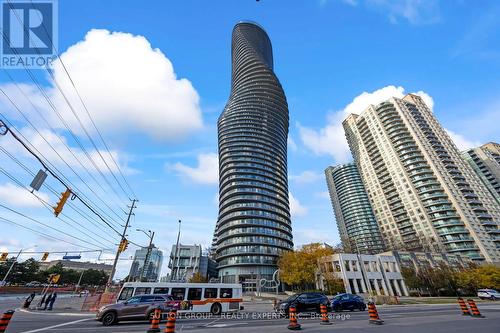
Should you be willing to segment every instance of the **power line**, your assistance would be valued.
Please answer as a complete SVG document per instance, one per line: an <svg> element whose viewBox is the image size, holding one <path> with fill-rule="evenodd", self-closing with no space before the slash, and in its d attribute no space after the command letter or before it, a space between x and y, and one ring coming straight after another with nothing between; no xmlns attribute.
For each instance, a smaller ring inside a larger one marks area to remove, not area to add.
<svg viewBox="0 0 500 333"><path fill-rule="evenodd" d="M53 81L69 107L71 111L79 123L100 157L126 196L128 197L128 195L112 171L92 138L83 124L70 102L65 93L64 93L55 79L55 77L51 71L47 68L45 68L48 74L52 77ZM105 181L118 198L120 197L111 184L103 174L99 167L95 163L91 158L85 150L87 156L94 166L99 172ZM30 70L23 64L23 66L34 82L36 81L32 75ZM24 24L16 11L13 11L16 17L20 24ZM13 9L12 5L9 0L7 2L10 8ZM35 83L40 90L41 88L38 83ZM36 52L40 55L40 52L35 48ZM46 99L49 97L42 93ZM83 145L79 144L84 151ZM7 40L4 33L4 40ZM54 50L58 53L54 46ZM48 104L52 106L52 102ZM46 27L44 27L44 28L47 33ZM16 50L13 51L18 54ZM49 34L46 35L50 38ZM53 108L55 112L55 107L53 107ZM69 128L65 125L69 131ZM51 42L53 46L53 42L51 41ZM42 22L43 25L43 19Z"/></svg>
<svg viewBox="0 0 500 333"><path fill-rule="evenodd" d="M83 99L74 82L67 68L59 54L59 52L56 48L52 40L45 24L42 19L42 25L44 29L46 34L49 39L57 57L61 64L67 76L87 114L94 128L98 134L106 150L114 163L120 174L125 183L135 198L138 198L130 185L126 179L119 165L114 158L109 149L101 133L95 123L88 109L86 104ZM31 0L30 1L33 9L34 8L33 1ZM115 179L120 186L121 187L120 183L118 181L115 176ZM40 17L40 14L37 10L37 12Z"/></svg>
<svg viewBox="0 0 500 333"><path fill-rule="evenodd" d="M62 138L58 135L56 130L52 127L46 118L36 105L32 101L29 97L14 79L6 69L4 69L4 72L12 83L16 86L17 90L23 95L47 126L54 134L73 157L94 181L97 186L101 188L101 190L107 194L107 192L94 176L85 166ZM33 125L20 109L14 101L7 96L6 96L16 109L26 120L29 123L35 128ZM89 188L99 200L103 202L107 207L111 209L98 195ZM121 211L125 213L125 211L120 208ZM2 91L5 96L7 94L3 91ZM38 134L43 137L41 133ZM59 157L63 160L63 159L60 155Z"/></svg>
<svg viewBox="0 0 500 333"><path fill-rule="evenodd" d="M4 217L0 217L0 221L3 222L18 226L22 228L26 229L41 235L45 237L50 238L54 240L66 243L75 246L80 247L91 250L91 248L74 243L65 240L51 235L32 228L25 226L21 224L5 218Z"/></svg>
<svg viewBox="0 0 500 333"><path fill-rule="evenodd" d="M120 200L119 196L102 172L98 166L84 147L82 143L70 128L68 124L64 119L53 103L50 98L47 94L31 71L23 64L24 69L30 78L37 87L53 111L54 111L61 122L68 131L75 142L76 142L87 158L98 172L111 189ZM8 40L5 35L2 30L2 33L4 40ZM18 54L16 50L13 51ZM111 211L116 214L113 210Z"/></svg>
<svg viewBox="0 0 500 333"><path fill-rule="evenodd" d="M89 215L71 202L67 202L67 205L72 208L81 216L86 219L94 225L104 232L109 232L103 228L101 224L97 223L94 216ZM28 167L11 154L3 147L0 144L0 150L17 164L29 174L33 177L35 176L35 173L31 171ZM57 191L48 184L44 183L43 186L49 189L53 194L59 195ZM66 216L63 212L61 215Z"/></svg>
<svg viewBox="0 0 500 333"><path fill-rule="evenodd" d="M46 170L64 186L68 189L70 188L62 179L49 168L47 166L38 155L33 152L27 145L27 144L20 139L5 123L2 125L6 126L7 132L10 132L13 137L29 152L33 155ZM96 215L106 224L117 233L120 235L122 234L112 226L97 212L84 200L76 193L72 192L73 195L83 204ZM0 123L2 123L1 121L0 119Z"/></svg>
<svg viewBox="0 0 500 333"><path fill-rule="evenodd" d="M66 161L60 154L53 146L20 109L14 101L6 94L4 90L0 86L0 90L4 95L10 102L18 112L48 145L63 162L92 193L107 207L111 210L113 209L101 198L97 194L81 177ZM73 155L78 162L83 166L79 160L73 152L69 149L61 138L57 135L55 131L51 128L54 133L64 145ZM75 186L75 185L71 183L67 177L64 177L75 189L79 191ZM41 152L32 145L33 149L34 147L41 156ZM96 179L92 176L95 182L100 186ZM85 167L84 169L91 175L91 174ZM58 169L57 171L62 175L62 174ZM24 135L21 136L26 139ZM119 218L121 217L115 213ZM0 113L5 119L1 112ZM53 164L51 165L55 168ZM32 101L28 99L30 102Z"/></svg>

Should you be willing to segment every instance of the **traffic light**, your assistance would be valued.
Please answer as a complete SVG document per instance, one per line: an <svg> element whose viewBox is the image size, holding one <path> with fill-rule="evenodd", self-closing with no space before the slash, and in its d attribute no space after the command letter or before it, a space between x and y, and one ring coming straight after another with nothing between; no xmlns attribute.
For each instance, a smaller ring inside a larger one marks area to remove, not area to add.
<svg viewBox="0 0 500 333"><path fill-rule="evenodd" d="M57 274L53 273L55 274L50 274L47 280L50 283L56 283L58 282L60 278L60 274Z"/></svg>
<svg viewBox="0 0 500 333"><path fill-rule="evenodd" d="M55 207L53 207L54 209L54 213L57 218L60 213L61 213L65 204L71 193L70 189L66 189L66 191L62 193L61 192L61 197L59 201Z"/></svg>
<svg viewBox="0 0 500 333"><path fill-rule="evenodd" d="M42 257L41 260L42 261L46 261L49 255L49 252L45 252Z"/></svg>
<svg viewBox="0 0 500 333"><path fill-rule="evenodd" d="M8 256L8 252L4 252L2 253L1 253L0 257L0 261L6 261Z"/></svg>
<svg viewBox="0 0 500 333"><path fill-rule="evenodd" d="M123 238L120 243L118 249L120 253L124 252L127 249L129 241L125 238Z"/></svg>

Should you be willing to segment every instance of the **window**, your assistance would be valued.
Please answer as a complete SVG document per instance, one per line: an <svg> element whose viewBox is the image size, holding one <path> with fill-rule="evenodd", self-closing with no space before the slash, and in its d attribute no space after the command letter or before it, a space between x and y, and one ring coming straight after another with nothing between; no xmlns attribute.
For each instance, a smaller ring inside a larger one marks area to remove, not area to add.
<svg viewBox="0 0 500 333"><path fill-rule="evenodd" d="M161 287L156 287L158 288L154 288L153 293L154 294L168 294L169 288Z"/></svg>
<svg viewBox="0 0 500 333"><path fill-rule="evenodd" d="M127 301L127 304L136 304L140 302L141 297L136 296L131 298Z"/></svg>
<svg viewBox="0 0 500 333"><path fill-rule="evenodd" d="M135 289L134 297L135 296L137 295L150 294L151 290L151 288L149 287L139 287Z"/></svg>
<svg viewBox="0 0 500 333"><path fill-rule="evenodd" d="M118 300L126 300L132 297L134 289L133 287L125 287L127 288L123 288L119 297Z"/></svg>
<svg viewBox="0 0 500 333"><path fill-rule="evenodd" d="M188 295L187 300L201 300L202 292L202 288L189 288L188 291Z"/></svg>
<svg viewBox="0 0 500 333"><path fill-rule="evenodd" d="M233 290L230 288L221 288L220 291L220 297L223 298L232 298Z"/></svg>
<svg viewBox="0 0 500 333"><path fill-rule="evenodd" d="M204 292L204 298L217 298L217 288L206 288Z"/></svg>
<svg viewBox="0 0 500 333"><path fill-rule="evenodd" d="M140 302L143 303L147 303L154 302L156 297L154 296L142 296Z"/></svg>
<svg viewBox="0 0 500 333"><path fill-rule="evenodd" d="M172 292L171 293L174 300L184 300L185 292L186 289L184 288L172 288Z"/></svg>

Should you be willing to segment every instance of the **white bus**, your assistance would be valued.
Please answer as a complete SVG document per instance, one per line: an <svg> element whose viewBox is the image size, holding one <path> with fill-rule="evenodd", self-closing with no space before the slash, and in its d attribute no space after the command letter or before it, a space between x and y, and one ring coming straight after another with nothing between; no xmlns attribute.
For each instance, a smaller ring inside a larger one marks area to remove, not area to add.
<svg viewBox="0 0 500 333"><path fill-rule="evenodd" d="M122 302L133 296L153 294L171 295L179 304L179 313L187 313L191 312L198 313L211 313L215 315L219 315L223 312L234 312L244 308L241 306L242 300L242 288L241 284L210 283L178 283L134 282L128 282L123 285L116 302Z"/></svg>

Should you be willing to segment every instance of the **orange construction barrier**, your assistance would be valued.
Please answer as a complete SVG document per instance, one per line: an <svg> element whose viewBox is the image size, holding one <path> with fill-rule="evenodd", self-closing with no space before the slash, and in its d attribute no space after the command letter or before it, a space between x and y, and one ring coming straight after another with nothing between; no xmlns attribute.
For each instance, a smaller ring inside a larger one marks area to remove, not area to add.
<svg viewBox="0 0 500 333"><path fill-rule="evenodd" d="M374 324L381 325L383 324L383 320L380 319L375 304L372 302L368 302L368 303L369 323Z"/></svg>
<svg viewBox="0 0 500 333"><path fill-rule="evenodd" d="M4 333L5 332L10 321L14 313L14 311L13 310L9 310L5 312L4 312L0 320L0 333Z"/></svg>
<svg viewBox="0 0 500 333"><path fill-rule="evenodd" d="M471 315L467 306L463 298L459 297L458 300L458 302L462 312L462 315L466 316L467 315Z"/></svg>
<svg viewBox="0 0 500 333"><path fill-rule="evenodd" d="M486 316L481 315L481 314L478 309L474 300L470 299L467 300L467 301L471 310L472 314L470 315L473 317L479 318L483 318Z"/></svg>
<svg viewBox="0 0 500 333"><path fill-rule="evenodd" d="M320 325L331 325L332 323L330 322L328 317L327 306L323 304L320 305L321 321Z"/></svg>
<svg viewBox="0 0 500 333"><path fill-rule="evenodd" d="M296 313L296 308L293 306L292 305L289 309L289 324L287 328L290 330L299 330L301 329L301 325L298 323Z"/></svg>
<svg viewBox="0 0 500 333"><path fill-rule="evenodd" d="M161 312L162 312L160 307L159 307L154 310L153 318L152 316L151 321L151 325L150 329L148 329L146 333L157 333L161 332L159 324L160 322L161 316Z"/></svg>
<svg viewBox="0 0 500 333"><path fill-rule="evenodd" d="M172 309L168 314L166 326L164 333L175 333L175 326L177 314L177 310L176 309Z"/></svg>

